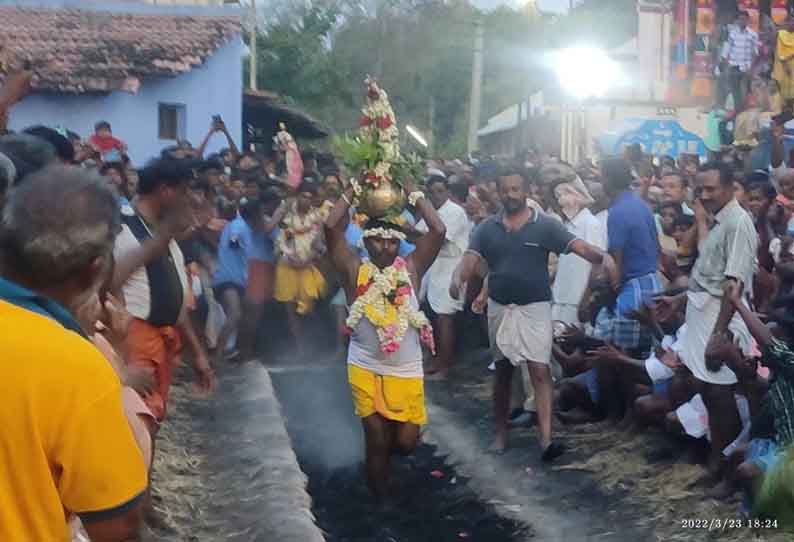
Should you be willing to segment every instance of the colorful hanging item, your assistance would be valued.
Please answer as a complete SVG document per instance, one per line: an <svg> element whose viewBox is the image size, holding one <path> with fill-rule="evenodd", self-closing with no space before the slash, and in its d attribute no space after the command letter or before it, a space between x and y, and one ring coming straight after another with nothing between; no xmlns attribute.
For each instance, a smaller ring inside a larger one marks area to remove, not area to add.
<svg viewBox="0 0 794 542"><path fill-rule="evenodd" d="M287 184L293 188L297 188L302 181L304 168L301 156L296 143L294 139L290 133L286 131L286 127L284 123L279 123L279 131L273 139L278 149L285 154L285 158L287 174Z"/></svg>

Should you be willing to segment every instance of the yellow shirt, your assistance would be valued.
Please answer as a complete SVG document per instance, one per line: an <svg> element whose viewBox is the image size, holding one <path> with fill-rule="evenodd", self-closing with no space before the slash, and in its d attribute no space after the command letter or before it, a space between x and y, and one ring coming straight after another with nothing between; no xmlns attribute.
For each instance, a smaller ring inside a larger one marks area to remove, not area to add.
<svg viewBox="0 0 794 542"><path fill-rule="evenodd" d="M110 365L91 343L76 333L66 329L54 320L5 302L0 300L0 472L0 541L27 542L58 542L71 540L66 520L66 512L78 513L87 522L121 510L143 494L147 483L147 475L143 460L123 411L120 382Z"/></svg>

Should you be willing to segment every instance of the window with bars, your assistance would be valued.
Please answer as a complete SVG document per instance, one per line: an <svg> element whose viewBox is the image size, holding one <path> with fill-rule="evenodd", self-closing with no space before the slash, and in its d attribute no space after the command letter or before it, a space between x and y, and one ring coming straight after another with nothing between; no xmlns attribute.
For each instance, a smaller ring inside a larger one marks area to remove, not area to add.
<svg viewBox="0 0 794 542"><path fill-rule="evenodd" d="M160 103L158 109L159 126L158 127L158 137L162 140L172 140L174 141L185 138L185 128L186 106L183 104L176 104Z"/></svg>

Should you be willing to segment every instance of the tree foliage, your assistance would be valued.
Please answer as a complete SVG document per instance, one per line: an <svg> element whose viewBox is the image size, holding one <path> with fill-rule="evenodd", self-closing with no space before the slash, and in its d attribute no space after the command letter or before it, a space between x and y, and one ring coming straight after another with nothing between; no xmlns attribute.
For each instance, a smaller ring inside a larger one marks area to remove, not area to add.
<svg viewBox="0 0 794 542"><path fill-rule="evenodd" d="M635 0L586 0L567 17L533 17L525 11L504 7L483 14L464 0L335 0L297 2L284 0L267 13L257 41L258 84L289 98L338 132L355 130L365 75L374 74L389 93L401 126L408 123L431 135L436 153L457 155L465 149L475 21L482 20L485 33L482 121L544 85L550 76L544 53L555 48L582 42L617 47L636 31Z"/></svg>

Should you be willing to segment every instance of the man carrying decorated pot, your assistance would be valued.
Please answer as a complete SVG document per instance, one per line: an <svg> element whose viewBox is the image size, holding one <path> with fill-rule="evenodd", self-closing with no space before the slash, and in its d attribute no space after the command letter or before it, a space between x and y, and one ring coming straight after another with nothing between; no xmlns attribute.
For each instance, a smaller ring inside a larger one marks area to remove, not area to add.
<svg viewBox="0 0 794 542"><path fill-rule="evenodd" d="M416 250L404 259L398 256L399 246L405 235L400 227L387 219L369 219L364 228L363 238L370 260L362 260L349 246L345 239L345 232L352 194L349 188L337 202L326 222L326 239L330 256L339 273L347 297L352 303L347 324L352 333L348 353L348 372L357 416L361 417L365 435L367 479L370 490L378 497L383 497L388 485L391 453L411 454L417 444L420 426L427 422L424 402L422 342L432 349L433 333L429 321L420 310L416 294L424 274L434 261L445 239L445 227L434 208L424 197L423 192L414 192L410 182L402 181L408 200L427 225L428 231L416 240Z"/></svg>

